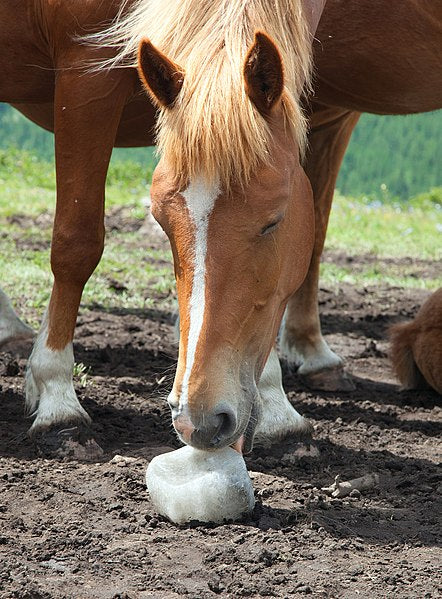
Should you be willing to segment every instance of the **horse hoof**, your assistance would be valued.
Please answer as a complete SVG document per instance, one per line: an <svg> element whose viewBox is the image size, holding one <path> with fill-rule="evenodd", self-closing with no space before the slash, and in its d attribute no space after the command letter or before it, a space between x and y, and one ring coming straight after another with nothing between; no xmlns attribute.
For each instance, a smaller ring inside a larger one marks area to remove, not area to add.
<svg viewBox="0 0 442 599"><path fill-rule="evenodd" d="M271 434L264 431L260 431L256 433L253 442L253 448L270 448L274 449L275 446L284 446L288 443L300 443L309 442L312 438L313 430L313 426L310 421L305 418L301 418L303 422L302 426L297 425L296 428L290 429L291 428L284 429L282 433L278 432Z"/></svg>
<svg viewBox="0 0 442 599"><path fill-rule="evenodd" d="M37 451L42 457L83 461L86 462L95 462L100 460L103 456L103 451L96 441L90 428L86 424L81 423L69 425L56 425L47 430L37 432L32 435Z"/></svg>
<svg viewBox="0 0 442 599"><path fill-rule="evenodd" d="M254 439L253 450L254 456L259 457L267 456L270 452L271 456L279 460L284 461L285 464L298 462L303 457L317 458L319 455L319 451L313 438L314 427L306 418L305 420L306 427L282 435L270 437L265 437L261 435Z"/></svg>
<svg viewBox="0 0 442 599"><path fill-rule="evenodd" d="M310 389L334 392L349 392L354 391L356 387L350 375L340 366L306 374L299 375L302 382Z"/></svg>

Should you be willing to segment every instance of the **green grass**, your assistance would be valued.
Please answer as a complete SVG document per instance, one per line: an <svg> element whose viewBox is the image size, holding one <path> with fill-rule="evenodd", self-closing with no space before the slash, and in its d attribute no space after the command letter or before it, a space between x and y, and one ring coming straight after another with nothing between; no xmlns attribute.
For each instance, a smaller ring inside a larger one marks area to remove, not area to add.
<svg viewBox="0 0 442 599"><path fill-rule="evenodd" d="M404 288L417 288L431 290L437 290L442 284L442 276L437 276L428 278L416 276L413 271L398 265L390 268L385 268L379 260L378 266L372 266L363 269L359 272L355 272L351 267L341 267L331 264L321 264L320 276L321 278L321 284L325 284L329 286L336 287L341 283L345 283L360 287L372 285L385 285Z"/></svg>
<svg viewBox="0 0 442 599"><path fill-rule="evenodd" d="M7 150L0 150L0 216L4 217L9 215L22 214L35 217L48 212L52 213L55 208L55 169L53 164L40 160L32 153L11 148ZM137 163L131 162L113 162L109 169L107 180L106 207L110 207L128 204L133 211L133 215L142 218L144 214L141 198L147 195L154 165L152 160L144 167Z"/></svg>
<svg viewBox="0 0 442 599"><path fill-rule="evenodd" d="M438 260L442 257L441 235L442 231L442 187L403 202L389 201L388 196L384 202L367 197L351 198L344 197L338 193L335 196L327 233L327 248L345 250L351 254L358 255L367 253L384 256L398 257L413 256L424 259Z"/></svg>
<svg viewBox="0 0 442 599"><path fill-rule="evenodd" d="M436 262L441 259L442 211L442 189L438 188L401 204L386 197L381 201L367 197L349 198L336 194L329 225L326 247L331 260L321 265L322 284L335 285L344 282L359 286L377 284L434 289L442 285L441 274ZM35 326L48 302L52 278L49 262L49 247L52 217L55 203L55 178L53 165L38 159L30 153L14 150L0 151L0 261L1 285ZM104 309L120 308L137 309L170 304L174 295L174 281L169 250L151 249L144 233L112 231L107 236L105 252L98 268L86 286L83 298L83 306L101 305ZM130 162L116 163L110 168L106 193L106 204L109 211L121 210L120 217L143 221L145 210L142 199L148 192L152 163L145 168ZM333 255L340 252L356 257L361 255L366 258L350 264L333 263ZM399 259L410 256L416 261L400 262L385 259Z"/></svg>
<svg viewBox="0 0 442 599"><path fill-rule="evenodd" d="M356 270L352 265L342 266L327 262L321 265L321 282L331 285L343 282L358 286L370 284L385 284L403 287L415 287L427 289L436 289L442 285L442 270L440 266L442 255L442 188L435 188L425 193L420 194L405 202L399 202L389 198L387 191L382 201L365 196L349 198L336 193L334 200L327 233L326 250L332 252L344 252L351 256L368 256L367 265ZM409 264L399 261L405 258L413 258L416 264ZM384 263L389 259L397 259L396 263ZM419 264L420 261L428 261L428 265Z"/></svg>

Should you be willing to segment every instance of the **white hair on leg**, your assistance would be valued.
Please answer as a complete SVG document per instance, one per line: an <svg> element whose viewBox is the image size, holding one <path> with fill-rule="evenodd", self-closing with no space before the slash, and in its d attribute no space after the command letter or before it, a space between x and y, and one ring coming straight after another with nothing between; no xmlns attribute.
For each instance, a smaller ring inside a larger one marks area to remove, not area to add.
<svg viewBox="0 0 442 599"><path fill-rule="evenodd" d="M4 292L0 288L0 346L14 340L30 339L35 335L34 330L21 321L14 310L9 299Z"/></svg>
<svg viewBox="0 0 442 599"><path fill-rule="evenodd" d="M310 423L295 410L288 400L282 385L282 374L278 356L274 347L271 351L258 384L258 389L261 397L262 409L262 413L255 432L255 442L258 444L267 443L284 437L292 433L308 432L312 429Z"/></svg>
<svg viewBox="0 0 442 599"><path fill-rule="evenodd" d="M26 406L28 411L36 417L29 432L35 432L42 429L48 428L52 425L82 421L90 423L90 417L80 404L76 395L73 385L73 373L74 359L72 343L68 343L63 350L54 350L47 347L48 327L48 319L46 313L29 360L26 376Z"/></svg>

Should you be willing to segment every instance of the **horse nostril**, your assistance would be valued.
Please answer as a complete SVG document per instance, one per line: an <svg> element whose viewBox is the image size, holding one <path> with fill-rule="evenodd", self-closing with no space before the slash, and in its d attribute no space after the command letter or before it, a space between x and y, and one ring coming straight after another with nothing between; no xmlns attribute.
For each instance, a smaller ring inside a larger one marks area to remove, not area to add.
<svg viewBox="0 0 442 599"><path fill-rule="evenodd" d="M196 428L192 435L191 441L193 446L203 449L219 447L227 444L230 440L237 426L237 420L233 411L230 407L223 405L218 408L214 413L205 416L201 425Z"/></svg>
<svg viewBox="0 0 442 599"><path fill-rule="evenodd" d="M224 439L229 438L233 433L236 427L236 419L231 412L222 412L215 415L219 423L218 428L211 441L211 445L216 446Z"/></svg>

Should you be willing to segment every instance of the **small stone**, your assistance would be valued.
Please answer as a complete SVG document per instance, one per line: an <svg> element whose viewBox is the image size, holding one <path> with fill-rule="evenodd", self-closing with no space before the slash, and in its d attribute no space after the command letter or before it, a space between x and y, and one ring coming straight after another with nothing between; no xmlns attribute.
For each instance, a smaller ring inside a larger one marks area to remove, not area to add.
<svg viewBox="0 0 442 599"><path fill-rule="evenodd" d="M45 561L41 562L41 565L50 569L56 572L61 572L61 573L65 572L68 568L66 565L54 559L52 559Z"/></svg>
<svg viewBox="0 0 442 599"><path fill-rule="evenodd" d="M117 454L110 460L110 464L115 464L121 467L124 467L128 464L136 461L137 458L132 457L128 456L124 456Z"/></svg>
<svg viewBox="0 0 442 599"><path fill-rule="evenodd" d="M306 585L300 585L302 586L298 586L296 590L300 593L308 594L312 594L312 590L310 586Z"/></svg>

